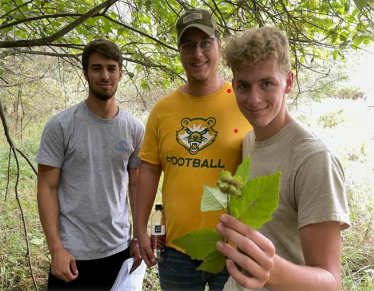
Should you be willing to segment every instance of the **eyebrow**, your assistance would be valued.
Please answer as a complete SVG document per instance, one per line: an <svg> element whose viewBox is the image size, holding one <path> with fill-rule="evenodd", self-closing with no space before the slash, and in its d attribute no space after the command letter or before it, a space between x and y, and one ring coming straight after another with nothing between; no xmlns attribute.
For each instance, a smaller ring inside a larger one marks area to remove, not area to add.
<svg viewBox="0 0 374 291"><path fill-rule="evenodd" d="M214 36L207 36L205 37L204 37L200 39L197 41L193 41L190 39L183 39L182 38L181 43L196 43L203 40L214 38Z"/></svg>
<svg viewBox="0 0 374 291"><path fill-rule="evenodd" d="M104 67L113 68L117 68L117 65L116 64L112 64L105 66L101 64L92 64L91 67Z"/></svg>
<svg viewBox="0 0 374 291"><path fill-rule="evenodd" d="M264 77L258 80L256 80L256 82L260 82L274 80L276 79L270 76L268 77ZM251 83L245 80L237 79L234 78L234 82L237 83L245 83L249 84Z"/></svg>

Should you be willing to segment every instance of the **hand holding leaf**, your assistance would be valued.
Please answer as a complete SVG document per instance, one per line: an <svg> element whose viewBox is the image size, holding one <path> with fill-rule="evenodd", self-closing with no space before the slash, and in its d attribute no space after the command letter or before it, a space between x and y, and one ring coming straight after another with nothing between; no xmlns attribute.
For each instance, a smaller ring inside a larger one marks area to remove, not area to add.
<svg viewBox="0 0 374 291"><path fill-rule="evenodd" d="M239 166L233 177L229 171L221 171L217 184L219 188L213 188L203 184L203 194L201 202L201 212L225 209L234 217L255 229L259 228L265 223L270 220L278 205L279 195L279 184L281 172L249 180L251 167L249 155ZM192 232L183 237L176 239L172 243L183 249L193 259L203 260L203 263L197 269L213 273L218 273L223 269L225 262L225 257L215 248L216 242L224 238L214 230L207 229Z"/></svg>

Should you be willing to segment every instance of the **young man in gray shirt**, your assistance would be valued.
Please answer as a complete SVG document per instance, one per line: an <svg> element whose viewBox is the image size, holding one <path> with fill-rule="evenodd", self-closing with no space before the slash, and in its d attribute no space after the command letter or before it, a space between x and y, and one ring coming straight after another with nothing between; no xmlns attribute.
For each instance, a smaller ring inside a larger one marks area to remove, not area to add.
<svg viewBox="0 0 374 291"><path fill-rule="evenodd" d="M88 44L83 51L82 60L84 75L89 85L89 94L86 100L54 116L48 121L43 132L40 148L35 160L39 164L38 185L38 203L40 217L52 258L48 286L48 290L110 290L122 265L123 261L130 257L135 257L134 268L138 266L141 260L138 250L137 242L131 240L131 227L128 216L129 205L127 195L128 189L131 209L134 210L135 193L139 162L137 155L143 139L144 129L142 123L124 111L115 104L115 95L118 84L122 77L122 55L116 44L106 40L96 40Z"/></svg>

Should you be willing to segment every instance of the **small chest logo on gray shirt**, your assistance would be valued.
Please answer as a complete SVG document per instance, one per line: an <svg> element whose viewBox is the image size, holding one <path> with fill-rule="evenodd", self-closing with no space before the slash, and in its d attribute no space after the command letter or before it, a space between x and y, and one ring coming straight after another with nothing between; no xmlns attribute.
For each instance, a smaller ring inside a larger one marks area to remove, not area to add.
<svg viewBox="0 0 374 291"><path fill-rule="evenodd" d="M121 140L121 142L120 140L117 146L115 146L115 150L119 152L127 153L128 154L130 153L130 149L128 149L128 146L126 141L125 140Z"/></svg>

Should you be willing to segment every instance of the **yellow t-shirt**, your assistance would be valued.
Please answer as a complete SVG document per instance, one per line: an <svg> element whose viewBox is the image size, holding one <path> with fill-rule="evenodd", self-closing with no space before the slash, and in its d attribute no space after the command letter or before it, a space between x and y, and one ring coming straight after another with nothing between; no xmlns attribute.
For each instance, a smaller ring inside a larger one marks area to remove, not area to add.
<svg viewBox="0 0 374 291"><path fill-rule="evenodd" d="M242 142L244 135L250 130L251 126L241 113L237 105L231 84L227 82L220 90L213 94L205 96L195 97L184 93L179 89L160 100L153 108L148 119L143 145L139 154L140 159L153 164L161 165L164 172L164 179L162 191L163 208L166 220L166 245L182 251L170 242L195 230L209 228L215 229L222 211L201 212L200 207L204 184L215 187L219 173L224 169L234 173L241 162Z"/></svg>

